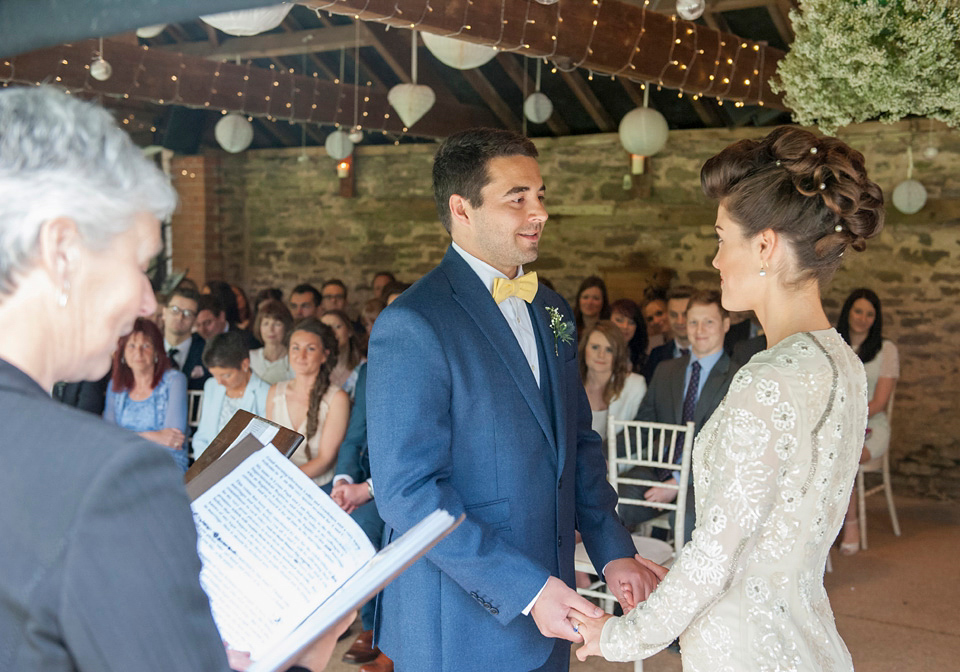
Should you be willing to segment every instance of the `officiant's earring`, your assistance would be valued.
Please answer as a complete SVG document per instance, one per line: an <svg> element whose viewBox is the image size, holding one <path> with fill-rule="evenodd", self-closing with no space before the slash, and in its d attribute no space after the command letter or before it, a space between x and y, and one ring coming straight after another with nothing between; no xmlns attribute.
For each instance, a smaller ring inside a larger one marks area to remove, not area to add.
<svg viewBox="0 0 960 672"><path fill-rule="evenodd" d="M69 280L64 280L59 293L57 302L59 307L63 308L67 306L70 289L70 284Z"/></svg>
<svg viewBox="0 0 960 672"><path fill-rule="evenodd" d="M761 265L759 273L760 277L764 277L768 274L767 273L765 269L763 261L761 261Z"/></svg>

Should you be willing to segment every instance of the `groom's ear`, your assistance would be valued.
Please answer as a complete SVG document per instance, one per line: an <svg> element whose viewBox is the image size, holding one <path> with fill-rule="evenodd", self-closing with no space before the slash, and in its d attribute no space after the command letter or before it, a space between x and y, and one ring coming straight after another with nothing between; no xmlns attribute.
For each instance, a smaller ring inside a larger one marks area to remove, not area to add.
<svg viewBox="0 0 960 672"><path fill-rule="evenodd" d="M449 198L449 207L451 215L451 224L458 224L461 226L471 226L470 215L470 204L465 198L458 194L452 194Z"/></svg>

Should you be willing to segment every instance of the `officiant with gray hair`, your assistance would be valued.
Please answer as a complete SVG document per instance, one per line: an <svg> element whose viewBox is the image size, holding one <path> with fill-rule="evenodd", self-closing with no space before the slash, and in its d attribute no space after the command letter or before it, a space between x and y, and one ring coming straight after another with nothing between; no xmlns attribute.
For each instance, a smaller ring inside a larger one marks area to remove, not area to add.
<svg viewBox="0 0 960 672"><path fill-rule="evenodd" d="M101 419L53 401L49 392L57 381L99 380L109 369L118 338L130 332L137 316L150 317L157 307L146 270L161 248L160 221L170 217L178 201L168 179L143 155L105 110L45 86L0 90L0 325L0 411L4 420L0 452L0 670L210 672L244 668L250 660L239 654L229 660L199 581L196 533L180 471L161 447ZM311 649L301 663L314 672L324 667L338 633L333 632Z"/></svg>

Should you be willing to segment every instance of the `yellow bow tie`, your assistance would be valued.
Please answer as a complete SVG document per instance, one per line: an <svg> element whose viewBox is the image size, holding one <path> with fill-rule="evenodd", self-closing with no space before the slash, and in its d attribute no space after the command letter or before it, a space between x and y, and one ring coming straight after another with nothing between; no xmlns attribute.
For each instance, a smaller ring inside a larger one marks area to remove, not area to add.
<svg viewBox="0 0 960 672"><path fill-rule="evenodd" d="M507 298L514 296L520 298L529 303L533 300L537 292L538 287L537 272L531 272L520 277L514 280L503 278L494 278L493 292L492 294L497 305Z"/></svg>

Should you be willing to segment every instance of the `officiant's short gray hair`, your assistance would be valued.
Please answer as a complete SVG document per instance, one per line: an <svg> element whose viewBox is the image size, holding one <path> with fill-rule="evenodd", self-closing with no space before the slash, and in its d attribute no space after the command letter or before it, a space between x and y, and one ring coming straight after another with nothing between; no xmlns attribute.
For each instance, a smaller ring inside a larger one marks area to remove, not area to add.
<svg viewBox="0 0 960 672"><path fill-rule="evenodd" d="M450 136L442 143L435 156L433 168L433 179L434 195L439 217L447 233L451 232L452 220L449 204L450 195L457 194L466 199L474 209L482 206L482 190L491 180L486 166L492 158L516 156L538 157L538 151L532 141L524 135L509 130L484 128L472 128Z"/></svg>
<svg viewBox="0 0 960 672"><path fill-rule="evenodd" d="M168 179L116 124L109 113L97 105L79 100L51 86L9 88L0 90L0 295L12 293L16 287L16 276L30 265L37 252L38 236L43 223L61 217L72 219L76 223L85 244L94 249L104 249L116 235L133 226L135 214L148 213L160 220L168 219L176 207L177 196Z"/></svg>

